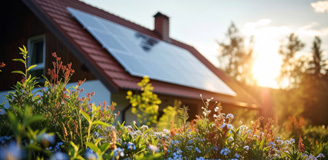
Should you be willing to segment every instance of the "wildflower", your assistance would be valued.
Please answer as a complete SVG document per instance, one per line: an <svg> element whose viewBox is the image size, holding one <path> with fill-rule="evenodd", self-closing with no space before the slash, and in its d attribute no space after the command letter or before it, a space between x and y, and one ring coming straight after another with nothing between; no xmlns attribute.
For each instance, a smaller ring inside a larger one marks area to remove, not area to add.
<svg viewBox="0 0 328 160"><path fill-rule="evenodd" d="M221 128L224 128L226 125L224 122L221 126Z"/></svg>
<svg viewBox="0 0 328 160"><path fill-rule="evenodd" d="M92 133L97 136L95 137L99 137L99 133L97 132Z"/></svg>
<svg viewBox="0 0 328 160"><path fill-rule="evenodd" d="M124 150L120 148L116 148L114 151L114 157L120 156L123 157L124 155Z"/></svg>
<svg viewBox="0 0 328 160"><path fill-rule="evenodd" d="M86 159L89 160L97 160L98 158L98 157L90 148L89 150L87 149L86 153L85 156L86 154Z"/></svg>
<svg viewBox="0 0 328 160"><path fill-rule="evenodd" d="M295 139L293 138L291 138L290 141L291 143L295 143Z"/></svg>
<svg viewBox="0 0 328 160"><path fill-rule="evenodd" d="M158 150L159 149L155 146L150 144L148 147L148 149L152 151L153 152L157 152Z"/></svg>
<svg viewBox="0 0 328 160"><path fill-rule="evenodd" d="M0 137L0 142L1 144L5 144L5 142L11 139L9 136L4 136Z"/></svg>
<svg viewBox="0 0 328 160"><path fill-rule="evenodd" d="M230 152L230 150L226 148L223 148L220 152L220 154L225 156L229 154Z"/></svg>
<svg viewBox="0 0 328 160"><path fill-rule="evenodd" d="M247 134L251 134L252 132L252 130L247 130L246 132Z"/></svg>
<svg viewBox="0 0 328 160"><path fill-rule="evenodd" d="M141 128L143 130L147 130L148 128L148 126L146 125L142 125Z"/></svg>
<svg viewBox="0 0 328 160"><path fill-rule="evenodd" d="M198 158L195 159L197 160L206 160L202 157L198 157Z"/></svg>
<svg viewBox="0 0 328 160"><path fill-rule="evenodd" d="M213 117L215 118L219 117L215 114L213 114Z"/></svg>
<svg viewBox="0 0 328 160"><path fill-rule="evenodd" d="M238 159L240 157L236 152L234 156L236 156L234 157Z"/></svg>
<svg viewBox="0 0 328 160"><path fill-rule="evenodd" d="M277 140L276 142L279 144L283 144L283 140Z"/></svg>
<svg viewBox="0 0 328 160"><path fill-rule="evenodd" d="M247 152L249 150L249 146L244 146L243 149L245 149Z"/></svg>
<svg viewBox="0 0 328 160"><path fill-rule="evenodd" d="M215 107L215 112L218 112L219 111L219 107Z"/></svg>
<svg viewBox="0 0 328 160"><path fill-rule="evenodd" d="M201 152L197 146L195 149L198 153L202 153Z"/></svg>
<svg viewBox="0 0 328 160"><path fill-rule="evenodd" d="M257 135L253 135L253 137L257 138L261 138Z"/></svg>
<svg viewBox="0 0 328 160"><path fill-rule="evenodd" d="M193 143L193 140L189 140L188 142L189 144Z"/></svg>
<svg viewBox="0 0 328 160"><path fill-rule="evenodd" d="M271 146L275 146L277 145L273 142L269 142L268 145Z"/></svg>
<svg viewBox="0 0 328 160"><path fill-rule="evenodd" d="M169 132L169 130L167 129L163 129L163 132L168 134Z"/></svg>
<svg viewBox="0 0 328 160"><path fill-rule="evenodd" d="M49 159L52 160L68 160L69 158L67 154L61 152L57 152Z"/></svg>
<svg viewBox="0 0 328 160"><path fill-rule="evenodd" d="M214 148L215 151L218 151L219 149L216 145Z"/></svg>
<svg viewBox="0 0 328 160"><path fill-rule="evenodd" d="M55 141L55 136L51 134L44 133L41 135L38 136L43 140L41 141L47 141L51 143L54 143Z"/></svg>
<svg viewBox="0 0 328 160"><path fill-rule="evenodd" d="M305 148L303 143L301 142L303 142L302 138L299 139L298 150L301 152L305 151Z"/></svg>
<svg viewBox="0 0 328 160"><path fill-rule="evenodd" d="M17 145L15 142L11 142L4 148L0 148L0 159L19 159L23 158L20 156L23 154L21 150Z"/></svg>
<svg viewBox="0 0 328 160"><path fill-rule="evenodd" d="M325 158L324 154L320 153L319 154L317 157L318 158Z"/></svg>
<svg viewBox="0 0 328 160"><path fill-rule="evenodd" d="M133 127L130 125L126 125L128 126L124 126L125 128L129 130L133 130Z"/></svg>
<svg viewBox="0 0 328 160"><path fill-rule="evenodd" d="M230 113L228 114L227 114L226 118L229 119L234 119L234 115Z"/></svg>
<svg viewBox="0 0 328 160"><path fill-rule="evenodd" d="M231 138L230 136L228 140L229 142L233 140L232 136Z"/></svg>
<svg viewBox="0 0 328 160"><path fill-rule="evenodd" d="M232 124L228 124L227 127L229 129L233 129L234 128Z"/></svg>
<svg viewBox="0 0 328 160"><path fill-rule="evenodd" d="M131 142L128 142L127 147L128 150L135 150L136 148L135 144Z"/></svg>

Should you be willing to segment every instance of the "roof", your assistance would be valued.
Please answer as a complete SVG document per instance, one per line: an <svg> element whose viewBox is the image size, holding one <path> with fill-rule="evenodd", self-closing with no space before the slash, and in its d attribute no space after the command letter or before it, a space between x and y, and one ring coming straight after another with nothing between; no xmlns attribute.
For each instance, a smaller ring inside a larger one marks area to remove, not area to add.
<svg viewBox="0 0 328 160"><path fill-rule="evenodd" d="M69 7L83 11L111 21L152 37L159 39L161 39L159 35L154 31L139 25L115 15L82 2L75 0L23 0L23 1L51 32L70 49L70 50L81 62L85 64L90 71L113 93L130 89L135 90L140 88L136 85L141 79L140 77L136 77L131 75L112 57L88 31L84 29L80 23L70 14L66 8ZM232 104L247 107L258 107L257 101L241 87L238 83L233 80L222 71L217 68L212 64L193 47L172 38L170 43L177 46L185 49L189 51L225 83L236 92L237 96L230 96L202 90L153 80L151 83L154 87L154 92L161 94L187 98L198 99L200 94L204 97L212 97L219 102Z"/></svg>

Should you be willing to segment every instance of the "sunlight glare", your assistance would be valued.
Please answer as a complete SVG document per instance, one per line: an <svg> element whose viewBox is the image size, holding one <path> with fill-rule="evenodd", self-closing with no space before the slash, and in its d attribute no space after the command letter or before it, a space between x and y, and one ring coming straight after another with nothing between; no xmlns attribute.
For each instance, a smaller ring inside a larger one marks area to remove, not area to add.
<svg viewBox="0 0 328 160"><path fill-rule="evenodd" d="M254 51L257 56L255 59L254 65L252 69L255 78L260 86L275 88L278 88L278 84L275 80L277 76L278 77L280 72L281 58L278 54L279 46L279 41L277 40L262 39L261 41L257 41L257 42L254 47Z"/></svg>

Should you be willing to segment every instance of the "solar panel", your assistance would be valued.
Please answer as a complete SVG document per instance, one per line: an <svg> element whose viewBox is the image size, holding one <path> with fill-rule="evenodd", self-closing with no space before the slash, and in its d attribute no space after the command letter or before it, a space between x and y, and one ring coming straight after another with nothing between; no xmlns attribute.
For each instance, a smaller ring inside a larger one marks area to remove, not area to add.
<svg viewBox="0 0 328 160"><path fill-rule="evenodd" d="M159 40L126 27L88 13L68 7L68 11L76 18L89 33L95 37L99 42L131 75L141 77L146 75L153 79L166 82L180 85L204 90L218 93L232 96L236 96L236 93L187 50L176 46L161 40Z"/></svg>

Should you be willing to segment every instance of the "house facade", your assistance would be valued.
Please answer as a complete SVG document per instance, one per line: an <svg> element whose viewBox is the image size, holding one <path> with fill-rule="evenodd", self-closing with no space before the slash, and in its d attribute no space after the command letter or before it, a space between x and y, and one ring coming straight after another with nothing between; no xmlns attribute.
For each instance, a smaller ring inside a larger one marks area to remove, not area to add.
<svg viewBox="0 0 328 160"><path fill-rule="evenodd" d="M1 50L0 61L7 63L0 76L0 102L5 101L4 96L16 82L21 79L20 75L11 74L10 71L22 69L19 63L12 62L11 60L20 57L18 47L26 45L29 53L28 65L39 65L31 71L31 75L46 75L47 68L51 68L53 59L51 53L56 52L65 64L72 62L75 73L71 79L70 87L76 84L80 80L87 79L81 87L87 92L96 91L93 101L97 104L104 101L117 103L117 110L121 112L120 120L130 121L135 118L131 113L131 107L125 97L128 90L139 90L137 83L141 80L143 75L148 75L154 87L154 92L158 94L162 102L160 110L169 105L173 105L175 100L179 100L190 109L191 119L201 112L202 101L198 95L202 94L204 98L214 97L214 101L221 102L226 112L230 112L237 108L243 107L259 109L257 101L232 79L212 64L193 47L169 37L169 17L160 13L154 15L154 31L107 12L76 0L13 0L2 6L1 21L6 22L0 26L1 38ZM173 67L169 62L175 63ZM97 22L89 22L94 20Z"/></svg>

